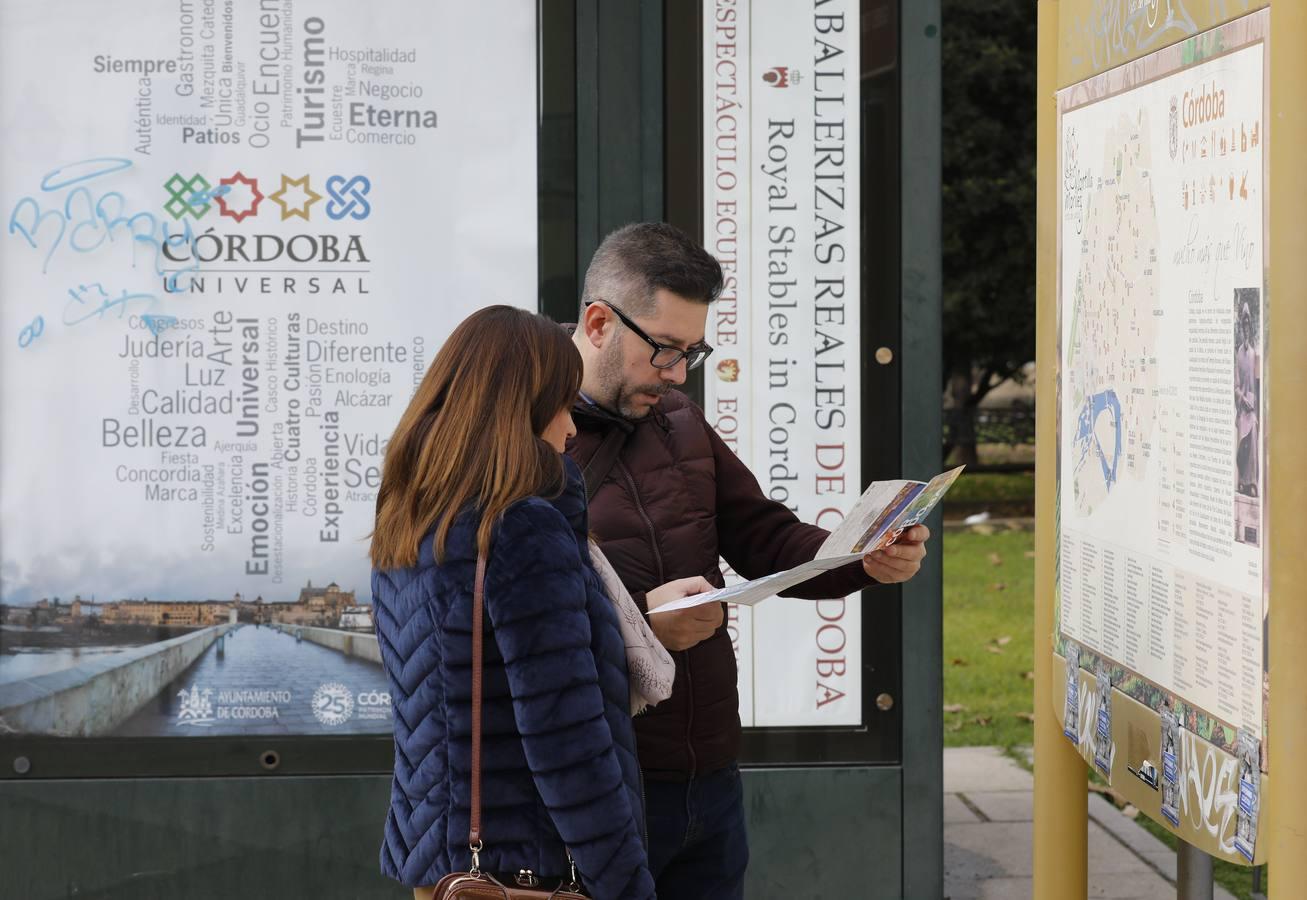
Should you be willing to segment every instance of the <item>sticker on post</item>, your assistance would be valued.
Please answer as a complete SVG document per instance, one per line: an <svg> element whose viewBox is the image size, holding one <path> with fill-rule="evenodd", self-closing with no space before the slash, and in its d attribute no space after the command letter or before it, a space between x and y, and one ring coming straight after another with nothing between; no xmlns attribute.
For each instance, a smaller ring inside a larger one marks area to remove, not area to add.
<svg viewBox="0 0 1307 900"><path fill-rule="evenodd" d="M1080 650L1079 646L1068 642L1066 649L1066 698L1064 718L1064 735L1074 744L1079 745L1079 730L1078 726L1079 710L1079 700L1078 696L1079 682L1079 664Z"/></svg>
<svg viewBox="0 0 1307 900"><path fill-rule="evenodd" d="M1106 670L1100 667L1097 673L1097 699L1098 707L1096 719L1094 754L1093 760L1096 767L1109 777L1111 772L1112 756L1111 698L1112 688L1110 676Z"/></svg>
<svg viewBox="0 0 1307 900"><path fill-rule="evenodd" d="M1242 730L1238 732L1237 755L1240 776L1239 781L1238 815L1235 838L1235 849L1251 864L1254 859L1260 807L1260 742L1254 734Z"/></svg>
<svg viewBox="0 0 1307 900"><path fill-rule="evenodd" d="M1178 807L1180 790L1179 777L1178 750L1180 746L1179 732L1180 726L1177 714L1169 707L1164 707L1161 713L1161 757L1162 761L1161 784L1161 815L1177 828L1180 824Z"/></svg>

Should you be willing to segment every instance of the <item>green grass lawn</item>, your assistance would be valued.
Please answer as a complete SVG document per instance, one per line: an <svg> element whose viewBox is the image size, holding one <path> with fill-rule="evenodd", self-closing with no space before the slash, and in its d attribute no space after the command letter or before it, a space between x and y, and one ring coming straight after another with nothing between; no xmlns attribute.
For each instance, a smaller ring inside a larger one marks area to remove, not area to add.
<svg viewBox="0 0 1307 900"><path fill-rule="evenodd" d="M991 535L949 530L944 537L944 652L945 746L993 745L1008 748L1032 743L1033 683L1031 679L1032 664L1033 600L1033 532L1000 531ZM957 487L970 480L963 477Z"/></svg>
<svg viewBox="0 0 1307 900"><path fill-rule="evenodd" d="M946 746L998 745L1012 754L1015 747L1033 744L1032 725L1028 717L1033 711L1033 615L1034 533L1002 530L992 534L949 530L944 535L944 734ZM1252 870L1218 860L1214 864L1214 879L1241 900L1251 899ZM1168 829L1141 816L1136 821L1174 849L1177 841ZM1086 765L1087 780L1104 784ZM970 480L987 476L966 476L958 482L958 489Z"/></svg>

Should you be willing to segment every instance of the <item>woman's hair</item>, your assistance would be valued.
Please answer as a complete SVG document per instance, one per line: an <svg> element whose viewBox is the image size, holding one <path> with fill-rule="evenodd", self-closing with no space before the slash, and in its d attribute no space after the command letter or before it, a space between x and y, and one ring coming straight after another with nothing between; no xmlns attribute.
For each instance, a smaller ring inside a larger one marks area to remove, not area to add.
<svg viewBox="0 0 1307 900"><path fill-rule="evenodd" d="M540 437L546 426L574 401L582 382L582 359L563 328L544 317L510 306L491 306L464 319L441 347L397 426L386 451L370 553L373 566L384 570L416 565L421 540L434 528L435 557L443 559L447 535L456 517L467 507L476 507L481 517L477 540L480 552L489 552L492 533L503 512L516 501L534 495L556 496L566 484L562 457Z"/></svg>

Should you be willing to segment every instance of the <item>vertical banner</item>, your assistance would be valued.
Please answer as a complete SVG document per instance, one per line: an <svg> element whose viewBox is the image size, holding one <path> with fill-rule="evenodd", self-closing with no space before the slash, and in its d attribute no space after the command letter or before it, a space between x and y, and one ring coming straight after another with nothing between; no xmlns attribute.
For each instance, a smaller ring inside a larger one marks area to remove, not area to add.
<svg viewBox="0 0 1307 900"><path fill-rule="evenodd" d="M861 424L859 320L859 23L857 5L850 0L803 5L773 0L710 0L704 4L704 243L724 266L726 285L710 316L709 340L717 349L715 367L705 376L705 412L722 438L753 470L766 494L808 521L832 529L861 494L859 429ZM751 609L731 608L730 616L739 667L742 723L752 727L861 725L861 607L856 597L818 602L776 598Z"/></svg>
<svg viewBox="0 0 1307 900"><path fill-rule="evenodd" d="M151 735L389 731L390 704L371 626L367 549L383 455L398 418L444 338L467 313L493 302L536 308L536 96L534 3L499 2L490 28L483 6L397 2L374 6L333 0L154 0L121 6L82 0L53 0L0 7L0 209L7 224L0 243L0 725L17 732Z"/></svg>

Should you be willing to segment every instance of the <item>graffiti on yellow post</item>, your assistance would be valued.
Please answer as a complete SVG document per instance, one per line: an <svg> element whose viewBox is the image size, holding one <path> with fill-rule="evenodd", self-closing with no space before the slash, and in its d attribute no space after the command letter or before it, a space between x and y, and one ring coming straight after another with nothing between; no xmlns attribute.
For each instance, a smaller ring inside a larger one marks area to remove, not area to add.
<svg viewBox="0 0 1307 900"><path fill-rule="evenodd" d="M1087 3L1069 3L1064 5L1064 14L1070 21L1065 33L1070 37L1071 62L1078 67L1088 64L1095 72L1132 59L1144 53L1173 43L1198 32L1199 26L1186 7L1192 0L1091 0ZM1231 5L1247 7L1246 0ZM1225 5L1218 0L1214 5Z"/></svg>

